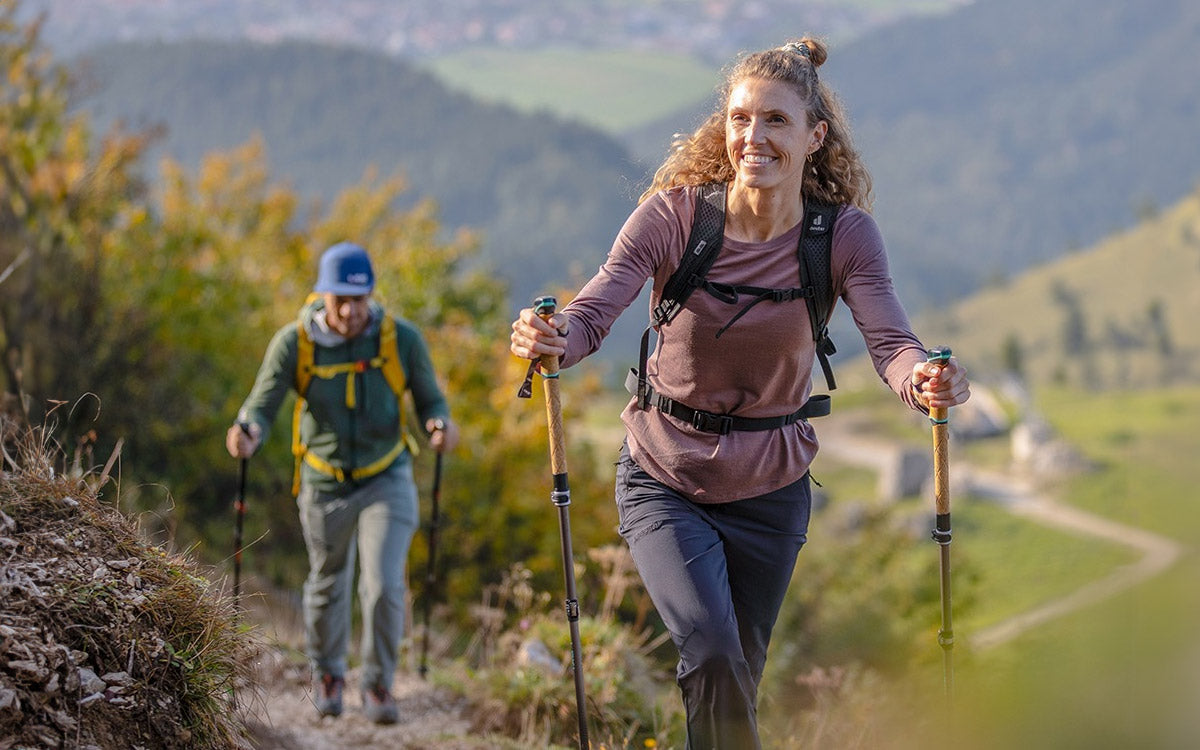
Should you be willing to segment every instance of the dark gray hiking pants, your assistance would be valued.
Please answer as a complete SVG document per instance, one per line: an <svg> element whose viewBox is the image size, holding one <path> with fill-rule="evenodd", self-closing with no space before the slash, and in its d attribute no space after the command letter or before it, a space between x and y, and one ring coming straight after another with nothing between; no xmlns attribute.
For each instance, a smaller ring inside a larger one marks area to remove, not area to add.
<svg viewBox="0 0 1200 750"><path fill-rule="evenodd" d="M617 465L615 491L622 537L626 540L647 591L680 653L676 674L687 715L688 750L750 750L760 748L756 722L757 687L763 673L769 640L801 546L805 543L811 503L808 475L788 486L761 496L720 504L698 504L649 476L631 459L624 445Z"/></svg>

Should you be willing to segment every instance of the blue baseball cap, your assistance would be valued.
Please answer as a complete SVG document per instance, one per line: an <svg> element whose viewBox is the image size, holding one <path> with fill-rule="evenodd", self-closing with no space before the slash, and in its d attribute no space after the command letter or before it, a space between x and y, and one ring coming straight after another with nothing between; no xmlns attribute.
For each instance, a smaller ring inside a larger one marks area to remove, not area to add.
<svg viewBox="0 0 1200 750"><path fill-rule="evenodd" d="M358 245L348 242L341 242L326 249L320 259L318 278L313 291L320 293L329 293L341 296L357 296L371 293L374 286L374 275L370 259L365 249Z"/></svg>

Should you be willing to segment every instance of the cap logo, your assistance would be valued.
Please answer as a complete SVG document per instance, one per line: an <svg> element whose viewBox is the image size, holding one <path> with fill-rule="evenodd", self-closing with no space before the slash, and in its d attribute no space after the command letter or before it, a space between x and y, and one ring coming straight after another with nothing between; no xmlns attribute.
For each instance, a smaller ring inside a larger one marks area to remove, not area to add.
<svg viewBox="0 0 1200 750"><path fill-rule="evenodd" d="M369 274L362 272L354 273L347 274L346 283L362 285L368 284L370 280Z"/></svg>

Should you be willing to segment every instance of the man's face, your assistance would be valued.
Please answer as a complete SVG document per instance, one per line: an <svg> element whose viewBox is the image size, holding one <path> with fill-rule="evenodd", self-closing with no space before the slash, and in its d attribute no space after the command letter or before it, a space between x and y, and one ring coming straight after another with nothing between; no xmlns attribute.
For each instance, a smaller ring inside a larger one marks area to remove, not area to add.
<svg viewBox="0 0 1200 750"><path fill-rule="evenodd" d="M326 293L324 297L327 323L333 331L347 338L355 338L363 332L369 320L369 294L352 296L343 296Z"/></svg>

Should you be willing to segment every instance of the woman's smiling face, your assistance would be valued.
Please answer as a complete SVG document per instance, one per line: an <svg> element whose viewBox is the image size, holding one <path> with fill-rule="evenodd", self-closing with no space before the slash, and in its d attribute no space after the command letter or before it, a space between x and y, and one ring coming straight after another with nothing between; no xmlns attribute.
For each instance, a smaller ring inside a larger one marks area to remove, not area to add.
<svg viewBox="0 0 1200 750"><path fill-rule="evenodd" d="M788 186L799 192L807 156L819 146L828 126L823 121L809 127L806 108L802 99L788 83L758 78L746 78L730 91L726 115L726 152L735 171L737 181L750 188L769 189Z"/></svg>

